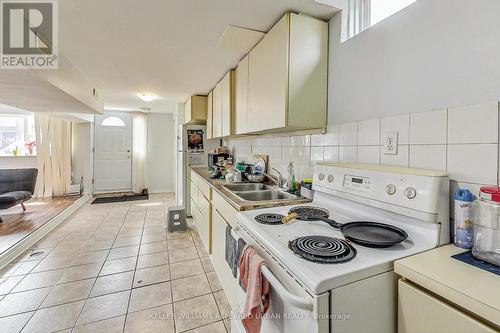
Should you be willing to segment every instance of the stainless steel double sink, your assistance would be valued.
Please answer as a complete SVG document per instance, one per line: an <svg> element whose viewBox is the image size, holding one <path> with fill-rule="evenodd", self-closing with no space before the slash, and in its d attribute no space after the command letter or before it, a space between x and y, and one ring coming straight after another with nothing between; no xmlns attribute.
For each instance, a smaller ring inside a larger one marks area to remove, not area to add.
<svg viewBox="0 0 500 333"><path fill-rule="evenodd" d="M283 191L274 187L265 184L259 183L245 183L241 184L232 184L222 186L238 197L243 200L248 201L264 201L287 200L297 198L297 196Z"/></svg>

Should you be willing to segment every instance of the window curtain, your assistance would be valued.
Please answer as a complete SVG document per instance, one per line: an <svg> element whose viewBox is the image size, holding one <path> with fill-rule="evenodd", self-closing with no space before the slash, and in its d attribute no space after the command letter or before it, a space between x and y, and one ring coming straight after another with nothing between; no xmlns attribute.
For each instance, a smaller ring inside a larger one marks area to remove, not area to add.
<svg viewBox="0 0 500 333"><path fill-rule="evenodd" d="M133 115L133 130L132 136L133 140L132 149L132 177L133 191L136 193L140 193L145 189L147 189L147 114L140 112L135 112Z"/></svg>
<svg viewBox="0 0 500 333"><path fill-rule="evenodd" d="M34 196L39 197L61 196L67 194L68 185L70 184L71 174L71 123L70 121L39 113L35 113L35 126L37 153L37 165L39 172Z"/></svg>

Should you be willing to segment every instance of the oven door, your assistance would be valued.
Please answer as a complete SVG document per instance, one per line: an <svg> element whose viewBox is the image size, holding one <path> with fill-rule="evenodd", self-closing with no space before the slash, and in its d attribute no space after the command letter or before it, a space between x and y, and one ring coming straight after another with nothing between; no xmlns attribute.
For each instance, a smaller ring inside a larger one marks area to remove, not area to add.
<svg viewBox="0 0 500 333"><path fill-rule="evenodd" d="M324 314L328 313L329 299L328 293L319 296L309 294L299 283L292 278L283 266L278 263L276 259L263 248L254 237L239 225L233 228L233 236L239 238L243 238L247 244L253 246L261 257L265 259L266 265L262 270L263 274L269 282L270 286L270 307L262 319L261 328L261 333L301 333L305 332L316 333L327 333L329 329L329 321ZM238 308L233 313L231 329L232 333L244 333L245 330L241 321L241 310L243 306L246 294L238 284ZM238 270L238 282L239 280L239 268Z"/></svg>

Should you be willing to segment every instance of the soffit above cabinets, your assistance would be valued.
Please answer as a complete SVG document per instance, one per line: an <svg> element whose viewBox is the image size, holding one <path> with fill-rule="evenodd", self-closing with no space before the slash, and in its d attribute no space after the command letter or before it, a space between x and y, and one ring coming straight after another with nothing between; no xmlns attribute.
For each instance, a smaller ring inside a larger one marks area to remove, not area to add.
<svg viewBox="0 0 500 333"><path fill-rule="evenodd" d="M225 29L217 44L216 48L219 50L223 50L234 51L239 52L243 54L247 54L264 36L265 32L249 29L232 25L228 25Z"/></svg>

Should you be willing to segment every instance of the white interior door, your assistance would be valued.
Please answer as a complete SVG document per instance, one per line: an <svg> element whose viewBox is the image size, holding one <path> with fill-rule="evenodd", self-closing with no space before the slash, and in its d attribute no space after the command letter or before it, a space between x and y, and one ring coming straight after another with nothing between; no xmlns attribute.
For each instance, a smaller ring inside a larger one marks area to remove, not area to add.
<svg viewBox="0 0 500 333"><path fill-rule="evenodd" d="M132 141L132 116L128 113L119 113L109 112L95 117L95 134L94 157L94 192L103 192L128 191L132 189L131 181L132 173L131 155Z"/></svg>

